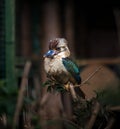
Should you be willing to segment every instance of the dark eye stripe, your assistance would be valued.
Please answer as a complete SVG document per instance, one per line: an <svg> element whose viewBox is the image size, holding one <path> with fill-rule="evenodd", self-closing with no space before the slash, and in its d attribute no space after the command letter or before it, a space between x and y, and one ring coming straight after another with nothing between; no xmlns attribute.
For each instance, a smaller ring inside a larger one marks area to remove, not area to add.
<svg viewBox="0 0 120 129"><path fill-rule="evenodd" d="M62 49L59 47L57 47L56 50L60 51Z"/></svg>
<svg viewBox="0 0 120 129"><path fill-rule="evenodd" d="M61 47L61 51L66 51L66 48L65 47Z"/></svg>
<svg viewBox="0 0 120 129"><path fill-rule="evenodd" d="M64 47L59 47L55 49L59 52L58 53L66 51L66 48Z"/></svg>

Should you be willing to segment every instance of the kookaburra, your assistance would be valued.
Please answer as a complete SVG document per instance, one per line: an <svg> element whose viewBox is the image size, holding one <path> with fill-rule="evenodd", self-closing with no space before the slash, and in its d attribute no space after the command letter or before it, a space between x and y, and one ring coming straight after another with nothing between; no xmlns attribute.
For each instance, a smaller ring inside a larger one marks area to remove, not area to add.
<svg viewBox="0 0 120 129"><path fill-rule="evenodd" d="M70 84L74 85L78 84L77 85L81 83L80 71L78 66L70 59L70 51L68 47L68 43L66 39L62 38L56 38L54 39L49 41L49 48L48 52L44 55L44 68L46 72L48 78L66 86Z"/></svg>

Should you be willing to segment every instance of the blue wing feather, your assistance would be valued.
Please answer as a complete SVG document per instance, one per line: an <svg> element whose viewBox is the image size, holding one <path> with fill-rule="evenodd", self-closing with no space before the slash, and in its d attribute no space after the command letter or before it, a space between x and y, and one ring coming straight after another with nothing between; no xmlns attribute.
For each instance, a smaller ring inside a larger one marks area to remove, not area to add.
<svg viewBox="0 0 120 129"><path fill-rule="evenodd" d="M80 72L79 68L73 61L68 58L62 58L63 65L64 65L67 70L75 79L78 84L80 84L81 83Z"/></svg>

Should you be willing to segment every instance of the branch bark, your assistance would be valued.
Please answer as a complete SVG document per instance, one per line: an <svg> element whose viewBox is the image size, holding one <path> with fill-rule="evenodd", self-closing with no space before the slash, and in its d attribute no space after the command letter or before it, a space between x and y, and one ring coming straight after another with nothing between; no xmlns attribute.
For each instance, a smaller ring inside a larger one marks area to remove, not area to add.
<svg viewBox="0 0 120 129"><path fill-rule="evenodd" d="M18 123L19 117L20 112L23 104L24 95L27 83L28 83L28 76L31 66L31 62L29 61L27 61L25 65L23 74L21 83L19 92L18 96L17 105L16 103L16 108L13 120L13 128L15 128Z"/></svg>
<svg viewBox="0 0 120 129"><path fill-rule="evenodd" d="M70 92L74 101L77 100L78 100L76 93L74 89L74 87L71 83L69 86Z"/></svg>
<svg viewBox="0 0 120 129"><path fill-rule="evenodd" d="M90 119L86 125L85 129L92 129L93 126L96 120L98 114L100 110L100 104L97 102L96 101L94 108Z"/></svg>

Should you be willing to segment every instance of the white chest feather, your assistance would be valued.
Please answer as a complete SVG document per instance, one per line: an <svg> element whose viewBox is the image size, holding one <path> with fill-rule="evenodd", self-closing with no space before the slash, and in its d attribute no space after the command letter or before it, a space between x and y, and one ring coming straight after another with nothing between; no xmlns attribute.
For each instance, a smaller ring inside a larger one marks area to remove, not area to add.
<svg viewBox="0 0 120 129"><path fill-rule="evenodd" d="M62 59L60 58L51 59L49 58L45 58L44 62L44 66L46 73L52 74L53 72L53 74L56 73L60 73L64 72L67 73L67 71L62 62Z"/></svg>

